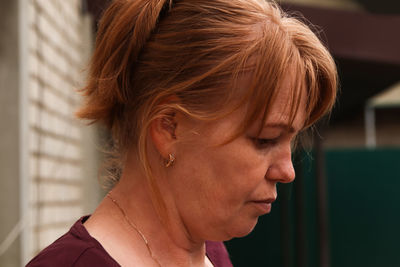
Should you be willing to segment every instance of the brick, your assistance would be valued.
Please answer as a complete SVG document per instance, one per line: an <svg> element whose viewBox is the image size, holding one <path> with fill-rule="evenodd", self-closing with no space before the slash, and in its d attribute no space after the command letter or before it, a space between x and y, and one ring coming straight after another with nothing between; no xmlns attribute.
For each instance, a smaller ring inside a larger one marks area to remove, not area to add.
<svg viewBox="0 0 400 267"><path fill-rule="evenodd" d="M48 155L57 156L61 156L66 158L79 160L81 157L81 148L76 145L49 137L47 137L46 136L42 138L41 143L41 151L46 154Z"/></svg>
<svg viewBox="0 0 400 267"><path fill-rule="evenodd" d="M70 24L70 28L73 28L76 32L79 28L78 27L80 19L80 10L76 4L71 1L56 1L62 11L64 20L69 22Z"/></svg>
<svg viewBox="0 0 400 267"><path fill-rule="evenodd" d="M32 2L33 1L27 1L27 8L28 24L31 25L35 22L36 21L34 21L36 17L37 12Z"/></svg>
<svg viewBox="0 0 400 267"><path fill-rule="evenodd" d="M28 136L29 150L30 152L34 151L38 151L39 147L39 135L34 131L29 131Z"/></svg>
<svg viewBox="0 0 400 267"><path fill-rule="evenodd" d="M29 160L29 172L28 172L32 178L33 177L39 175L38 170L38 159L34 157L30 156L28 162Z"/></svg>
<svg viewBox="0 0 400 267"><path fill-rule="evenodd" d="M34 51L29 51L28 56L29 56L28 65L28 69L30 74L33 75L37 75L39 71L39 65L41 64L38 60L36 56L33 52Z"/></svg>
<svg viewBox="0 0 400 267"><path fill-rule="evenodd" d="M28 29L28 47L30 51L35 50L36 52L38 45L38 40L39 42L38 35L36 30L32 25L34 24L30 24L30 25Z"/></svg>
<svg viewBox="0 0 400 267"><path fill-rule="evenodd" d="M51 38L51 36L59 34L59 32L55 25L54 25L44 16L41 15L37 17L37 25L40 32Z"/></svg>
<svg viewBox="0 0 400 267"><path fill-rule="evenodd" d="M39 186L40 201L49 202L47 203L57 202L80 201L82 196L82 190L79 186L75 185L67 185L63 184L51 183L41 182Z"/></svg>
<svg viewBox="0 0 400 267"><path fill-rule="evenodd" d="M47 13L51 13L49 14L55 13L59 11L55 4L56 1L52 0L35 0L37 5L44 11L41 12Z"/></svg>
<svg viewBox="0 0 400 267"><path fill-rule="evenodd" d="M37 125L40 118L40 114L39 113L40 111L37 106L34 105L30 103L28 107L28 115L29 125Z"/></svg>
<svg viewBox="0 0 400 267"><path fill-rule="evenodd" d="M43 224L55 224L65 222L69 222L73 221L81 216L82 216L83 209L79 206L42 206L39 211L40 223Z"/></svg>
<svg viewBox="0 0 400 267"><path fill-rule="evenodd" d="M58 111L61 114L72 117L72 113L73 109L69 103L68 104L68 100L56 94L55 90L50 89L52 88L47 88L47 89L43 91L43 102L49 109Z"/></svg>
<svg viewBox="0 0 400 267"><path fill-rule="evenodd" d="M38 101L40 98L41 97L40 92L39 84L37 80L37 79L30 78L28 81L28 85L29 99L31 100Z"/></svg>
<svg viewBox="0 0 400 267"><path fill-rule="evenodd" d="M28 82L30 103L28 108L30 128L29 139L29 173L32 181L30 185L31 217L29 218L31 222L32 238L29 242L35 253L56 239L70 227L72 223L82 215L83 208L79 201L82 197L82 189L79 185L83 178L82 167L79 161L82 157L80 142L82 135L81 130L82 126L73 119L73 114L80 99L75 90L83 85L83 80L86 76L85 72L87 52L91 47L83 45L83 40L88 40L83 35L83 20L80 13L80 0L30 0L28 4L29 37L28 69L30 74Z"/></svg>
<svg viewBox="0 0 400 267"><path fill-rule="evenodd" d="M54 0L36 0L37 4L40 8L42 12L42 15L45 15L51 18L51 19L55 21L59 20L60 16L60 10L57 5L56 5Z"/></svg>
<svg viewBox="0 0 400 267"><path fill-rule="evenodd" d="M37 203L39 197L38 192L38 183L33 181L29 189L29 193L30 197L29 202L32 206L35 203ZM29 215L35 218L32 222L36 223L37 215L36 213ZM34 209L36 208L32 209L30 210L36 210Z"/></svg>
<svg viewBox="0 0 400 267"><path fill-rule="evenodd" d="M54 179L60 179L74 181L78 181L82 179L82 169L80 166L76 166L69 164L62 163L52 160L44 158L41 158L38 163L38 169L37 173L39 177L46 177L44 178L50 177Z"/></svg>

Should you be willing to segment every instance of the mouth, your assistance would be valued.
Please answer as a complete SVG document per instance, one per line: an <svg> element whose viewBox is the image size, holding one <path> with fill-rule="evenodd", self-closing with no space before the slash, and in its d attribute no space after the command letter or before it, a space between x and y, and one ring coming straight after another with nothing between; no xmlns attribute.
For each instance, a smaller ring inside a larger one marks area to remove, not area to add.
<svg viewBox="0 0 400 267"><path fill-rule="evenodd" d="M268 199L263 199L253 200L249 202L253 206L260 212L262 213L260 214L265 214L270 213L272 207L272 203L277 199L274 198L266 198Z"/></svg>

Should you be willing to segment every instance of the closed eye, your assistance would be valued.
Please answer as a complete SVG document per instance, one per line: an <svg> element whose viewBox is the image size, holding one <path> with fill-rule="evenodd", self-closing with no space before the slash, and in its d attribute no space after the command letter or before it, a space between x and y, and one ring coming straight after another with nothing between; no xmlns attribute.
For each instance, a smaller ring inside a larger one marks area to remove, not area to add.
<svg viewBox="0 0 400 267"><path fill-rule="evenodd" d="M277 138L268 139L262 138L252 138L253 142L257 148L261 149L266 148L270 146L276 145L278 143L279 139L279 137Z"/></svg>

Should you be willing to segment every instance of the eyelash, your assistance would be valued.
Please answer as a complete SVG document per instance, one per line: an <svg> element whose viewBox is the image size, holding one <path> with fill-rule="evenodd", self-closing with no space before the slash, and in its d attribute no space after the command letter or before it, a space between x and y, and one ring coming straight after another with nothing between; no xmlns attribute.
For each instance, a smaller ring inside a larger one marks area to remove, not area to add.
<svg viewBox="0 0 400 267"><path fill-rule="evenodd" d="M253 138L253 141L256 147L261 149L266 148L273 145L277 144L279 138L268 139L260 138Z"/></svg>

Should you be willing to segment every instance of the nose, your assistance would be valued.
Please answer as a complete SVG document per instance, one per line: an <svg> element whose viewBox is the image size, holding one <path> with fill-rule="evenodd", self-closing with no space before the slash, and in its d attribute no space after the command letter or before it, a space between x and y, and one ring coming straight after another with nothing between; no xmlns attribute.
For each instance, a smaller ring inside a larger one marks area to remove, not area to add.
<svg viewBox="0 0 400 267"><path fill-rule="evenodd" d="M288 183L292 182L295 178L295 173L292 161L291 149L289 148L290 149L285 149L285 151L281 151L275 155L275 156L267 170L267 172L265 178L276 182L284 183Z"/></svg>

